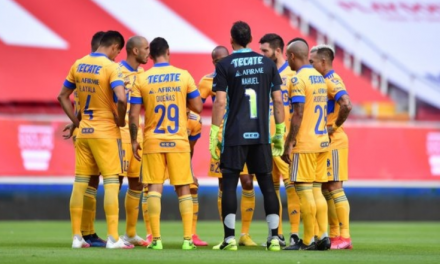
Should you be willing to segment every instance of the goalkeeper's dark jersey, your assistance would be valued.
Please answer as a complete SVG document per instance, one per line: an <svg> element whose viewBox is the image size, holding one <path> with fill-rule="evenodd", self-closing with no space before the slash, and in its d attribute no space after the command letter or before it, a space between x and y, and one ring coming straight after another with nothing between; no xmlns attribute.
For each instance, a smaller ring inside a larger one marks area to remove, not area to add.
<svg viewBox="0 0 440 264"><path fill-rule="evenodd" d="M280 89L282 81L275 64L272 60L261 55L249 49L243 49L235 52L217 63L213 84L213 92L222 91L227 92L227 102L223 133L223 146L253 145L258 144L270 144L269 112L271 93Z"/></svg>

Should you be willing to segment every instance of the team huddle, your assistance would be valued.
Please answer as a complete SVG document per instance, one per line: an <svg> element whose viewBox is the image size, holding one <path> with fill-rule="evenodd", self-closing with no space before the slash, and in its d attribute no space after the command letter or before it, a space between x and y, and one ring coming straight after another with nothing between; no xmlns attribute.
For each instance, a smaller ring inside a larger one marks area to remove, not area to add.
<svg viewBox="0 0 440 264"><path fill-rule="evenodd" d="M224 240L212 248L218 250L237 250L239 246L256 246L249 233L255 205L254 177L262 190L269 235L264 245L269 251L348 249L352 248L349 230L349 205L343 189L343 181L348 180L348 139L342 127L351 109L351 104L342 80L332 69L334 50L327 45L318 45L310 50L307 42L299 37L289 41L284 55L284 41L277 34L267 34L259 40L261 54L252 51L248 46L252 40L250 26L239 20L231 28L232 55L224 46L217 46L212 53L212 61L215 66L215 72L204 76L197 87L189 72L169 64L170 53L167 41L159 36L149 43L143 36L130 37L126 45L122 35L117 31L97 32L92 39L92 53L76 61L71 68L58 97L63 109L73 123L65 128L70 132L65 138L73 137L75 148L75 179L70 202L73 248L98 247L131 249L135 246L146 246L152 249L163 249L160 231L161 199L164 181L169 180L177 193L183 225L183 250L190 250L209 245L199 238L196 232L198 209L198 183L192 172L191 159L195 145L201 134L201 111L208 96L213 100L212 121L209 143L211 162L208 175L219 178L218 209L224 228ZM107 223L107 240L100 239L94 229L96 206L96 193L99 183L99 174L104 178L104 206ZM118 194L123 177L127 177L129 186L125 198L126 232L122 237L118 235L119 208ZM281 214L280 183L282 177L285 186L290 227L289 246L283 235ZM235 226L237 206L236 190L239 178L242 185L241 213L242 227L239 242L235 241ZM137 235L136 226L141 195L143 216L147 233L146 240ZM127 53L126 60L116 63L115 58L125 46ZM149 57L155 65L146 71L139 65L147 63ZM300 216L303 220L304 232L303 239L299 238ZM74 93L73 108L69 97ZM141 118L142 107L146 116Z"/></svg>

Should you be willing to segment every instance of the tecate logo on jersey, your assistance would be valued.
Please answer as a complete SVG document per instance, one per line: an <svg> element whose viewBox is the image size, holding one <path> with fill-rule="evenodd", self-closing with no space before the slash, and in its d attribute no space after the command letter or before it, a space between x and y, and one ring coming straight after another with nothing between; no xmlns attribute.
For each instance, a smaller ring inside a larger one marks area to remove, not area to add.
<svg viewBox="0 0 440 264"><path fill-rule="evenodd" d="M26 170L37 171L45 171L48 169L50 160L51 158L52 150L54 147L53 131L53 127L49 125L50 126L26 125L19 125L19 146L21 150L21 156L23 160L23 164Z"/></svg>
<svg viewBox="0 0 440 264"><path fill-rule="evenodd" d="M246 139L258 139L260 136L258 132L246 132L248 133L244 133L243 136Z"/></svg>
<svg viewBox="0 0 440 264"><path fill-rule="evenodd" d="M160 147L168 148L169 147L175 147L176 145L176 143L174 142L161 142L160 145Z"/></svg>
<svg viewBox="0 0 440 264"><path fill-rule="evenodd" d="M94 133L94 128L82 128L81 133L84 134L90 134Z"/></svg>

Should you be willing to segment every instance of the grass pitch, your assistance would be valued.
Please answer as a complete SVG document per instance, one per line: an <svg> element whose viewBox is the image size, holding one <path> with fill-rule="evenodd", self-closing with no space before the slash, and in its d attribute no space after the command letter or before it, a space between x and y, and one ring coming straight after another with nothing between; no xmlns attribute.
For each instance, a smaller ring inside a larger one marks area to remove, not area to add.
<svg viewBox="0 0 440 264"><path fill-rule="evenodd" d="M108 250L103 248L71 249L70 221L1 221L0 226L0 263L104 263L149 263L153 264L168 263L184 264L189 263L239 263L243 264L252 263L285 263L298 264L315 263L336 264L351 263L410 263L414 264L431 263L440 263L440 223L424 222L407 223L397 222L372 222L368 223L360 222L351 223L351 231L354 249L348 250L292 252L293 251L268 252L262 247L241 247L235 252L214 251L210 248L222 240L222 227L220 222L214 222L200 221L198 227L198 233L201 238L209 242L209 247L201 247L193 251L184 251L180 249L182 241L182 227L180 222L163 222L161 227L164 250L156 251L138 247L132 250ZM256 221L251 224L251 235L255 242L260 243L264 241L267 234L266 223ZM105 222L97 221L96 226L97 233L103 237L105 233ZM139 221L137 230L140 235L144 236L143 224ZM120 222L120 234L124 233L125 223ZM286 222L284 228L288 231Z"/></svg>

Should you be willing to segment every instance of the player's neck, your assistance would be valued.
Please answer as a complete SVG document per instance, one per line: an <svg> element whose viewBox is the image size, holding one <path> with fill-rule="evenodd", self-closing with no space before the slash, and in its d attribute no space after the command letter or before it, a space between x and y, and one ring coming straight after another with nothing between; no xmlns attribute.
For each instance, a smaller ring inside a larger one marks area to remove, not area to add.
<svg viewBox="0 0 440 264"><path fill-rule="evenodd" d="M110 48L100 46L94 53L100 53L106 55L108 58L109 56L111 53L111 52Z"/></svg>
<svg viewBox="0 0 440 264"><path fill-rule="evenodd" d="M133 57L128 56L126 59L126 61L132 68L133 69L138 69L140 65L140 63L136 61L137 60Z"/></svg>
<svg viewBox="0 0 440 264"><path fill-rule="evenodd" d="M279 70L285 63L287 61L281 56L282 57L277 58L276 65Z"/></svg>
<svg viewBox="0 0 440 264"><path fill-rule="evenodd" d="M233 45L232 43L232 47L234 51L237 51L243 49L248 49L249 47L249 45L248 45L245 47L244 47L240 45L238 45L234 43Z"/></svg>
<svg viewBox="0 0 440 264"><path fill-rule="evenodd" d="M155 58L156 59L152 61L154 61L154 64L163 63L169 63L169 59L163 56L162 56Z"/></svg>
<svg viewBox="0 0 440 264"><path fill-rule="evenodd" d="M331 67L327 67L324 69L324 73L323 76L326 76L329 72L333 70L333 68Z"/></svg>

